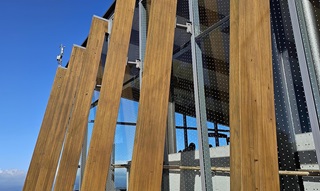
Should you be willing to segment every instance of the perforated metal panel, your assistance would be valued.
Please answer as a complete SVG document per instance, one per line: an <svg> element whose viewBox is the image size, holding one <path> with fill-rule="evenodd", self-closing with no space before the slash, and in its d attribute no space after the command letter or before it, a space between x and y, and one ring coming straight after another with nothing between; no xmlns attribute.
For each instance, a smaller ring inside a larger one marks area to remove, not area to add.
<svg viewBox="0 0 320 191"><path fill-rule="evenodd" d="M301 73L296 46L288 4L287 0L271 0L271 17L272 33L273 59L275 98L276 114L279 165L280 170L290 170L294 171L302 168L306 164L312 164L317 163L317 161L314 148L306 147L302 147L301 136L306 133L311 132L309 116ZM305 183L309 180L296 176L280 176L281 184L281 190L308 190ZM299 151L304 149L309 151Z"/></svg>
<svg viewBox="0 0 320 191"><path fill-rule="evenodd" d="M202 48L202 54L203 68L205 88L206 100L207 117L208 121L226 126L230 125L229 124L229 21L227 20L218 26L205 36L204 36L197 40L197 44L198 42Z"/></svg>
<svg viewBox="0 0 320 191"><path fill-rule="evenodd" d="M231 14L229 12L230 1L218 0L199 0L199 15L201 27L201 31L204 31L209 28L213 25L226 17L227 17Z"/></svg>

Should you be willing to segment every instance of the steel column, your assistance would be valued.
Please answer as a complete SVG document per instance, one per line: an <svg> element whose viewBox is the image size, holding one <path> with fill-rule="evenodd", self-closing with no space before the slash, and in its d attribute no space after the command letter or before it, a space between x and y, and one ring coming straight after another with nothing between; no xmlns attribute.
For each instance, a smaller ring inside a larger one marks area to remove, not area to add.
<svg viewBox="0 0 320 191"><path fill-rule="evenodd" d="M195 101L196 117L198 134L199 154L200 165L201 179L202 190L204 191L208 190L213 190L212 181L211 167L209 147L208 138L208 132L207 123L206 108L205 95L203 74L202 55L201 50L199 46L195 40L196 36L200 34L200 25L198 5L198 0L189 0L189 17L192 24L191 46L193 71L194 87Z"/></svg>

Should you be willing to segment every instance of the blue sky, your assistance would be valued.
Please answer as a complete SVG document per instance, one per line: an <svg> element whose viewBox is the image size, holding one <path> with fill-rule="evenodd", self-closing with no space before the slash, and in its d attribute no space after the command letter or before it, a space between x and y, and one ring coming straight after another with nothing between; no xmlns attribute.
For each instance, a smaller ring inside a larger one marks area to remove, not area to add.
<svg viewBox="0 0 320 191"><path fill-rule="evenodd" d="M73 44L81 45L88 34L93 14L94 15L102 16L109 7L113 0L95 0L91 1L87 0L48 0L44 1L36 0L1 0L0 3L0 72L0 137L0 170L18 169L19 173L27 171L41 124L51 89L57 67L56 57L59 53L59 46L61 42L66 46L64 58L64 65L69 59L70 53Z"/></svg>

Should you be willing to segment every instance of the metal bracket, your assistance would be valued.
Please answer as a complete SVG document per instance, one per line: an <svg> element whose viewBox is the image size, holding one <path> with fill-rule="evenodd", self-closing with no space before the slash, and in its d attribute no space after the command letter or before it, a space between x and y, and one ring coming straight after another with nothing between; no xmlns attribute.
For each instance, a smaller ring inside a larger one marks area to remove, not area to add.
<svg viewBox="0 0 320 191"><path fill-rule="evenodd" d="M182 24L176 23L176 26L177 28L186 29L187 33L193 34L192 33L192 23L188 21L188 22L185 23L187 24Z"/></svg>
<svg viewBox="0 0 320 191"><path fill-rule="evenodd" d="M64 50L65 46L64 47L62 43L60 46L60 53L61 54L57 55L56 59L58 63L59 66L62 66L62 58L64 54Z"/></svg>
<svg viewBox="0 0 320 191"><path fill-rule="evenodd" d="M127 64L131 64L136 65L136 68L140 68L142 64L142 63L140 59L136 59L136 61L127 61Z"/></svg>

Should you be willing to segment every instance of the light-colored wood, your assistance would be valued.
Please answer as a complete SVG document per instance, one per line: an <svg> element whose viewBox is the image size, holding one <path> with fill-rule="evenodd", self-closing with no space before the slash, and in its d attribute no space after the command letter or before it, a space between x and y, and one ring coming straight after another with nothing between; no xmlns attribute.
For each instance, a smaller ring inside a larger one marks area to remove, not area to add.
<svg viewBox="0 0 320 191"><path fill-rule="evenodd" d="M233 179L238 179L231 182L230 187L232 191L240 190L241 186L242 179L241 172L241 163L242 159L239 153L241 153L241 146L239 142L241 137L240 124L241 119L240 118L240 92L241 84L239 80L240 69L239 64L239 18L239 5L237 2L240 0L230 0L230 69L229 67L230 74L229 83L230 81L229 94L229 106L230 110L229 113L230 135L230 169L231 167L230 178ZM230 84L233 83L233 85Z"/></svg>
<svg viewBox="0 0 320 191"><path fill-rule="evenodd" d="M93 93L96 83L96 79L101 57L102 47L105 40L105 35L108 30L108 22L104 19L93 17L87 45L83 61L83 68L79 80L78 91L75 98L72 114L69 123L64 144L63 152L61 158L54 188L55 191L65 191L72 190L75 180L84 137L88 121L88 117Z"/></svg>
<svg viewBox="0 0 320 191"><path fill-rule="evenodd" d="M52 125L53 122L52 117L59 109L56 103L61 95L61 86L65 78L67 71L66 69L59 67L57 70L56 74L47 106L45 113L40 130L34 151L27 175L25 181L23 189L25 191L34 191L39 172L39 166L41 166L40 162L43 157L46 145L46 140L48 136L51 129Z"/></svg>
<svg viewBox="0 0 320 191"><path fill-rule="evenodd" d="M110 159L112 151L116 126L121 95L127 61L128 52L130 41L134 11L136 0L117 0L109 45L108 49L107 56L100 94L99 102L94 125L90 145L88 156L85 169L84 178L81 188L84 191L101 191L105 190L108 172L109 172L110 163Z"/></svg>
<svg viewBox="0 0 320 191"><path fill-rule="evenodd" d="M272 190L276 191L280 189L279 183L278 160L276 134L272 66L271 40L270 19L270 6L268 1L232 0L230 6L230 77L230 112L231 146L231 191Z"/></svg>
<svg viewBox="0 0 320 191"><path fill-rule="evenodd" d="M134 191L151 190L156 191L161 189L161 185L163 165L164 153L165 134L166 130L170 83L175 26L177 0L163 0L161 1L152 1L149 20L144 69L142 80L142 86L141 90L137 124L132 161L130 172L129 190Z"/></svg>
<svg viewBox="0 0 320 191"><path fill-rule="evenodd" d="M259 48L263 54L259 57L259 61L264 64L261 65L260 73L257 73L258 77L263 76L260 83L261 89L262 90L259 94L262 98L262 111L264 111L261 116L262 122L263 127L260 134L262 139L258 138L261 145L259 148L260 156L264 156L261 164L263 171L261 171L259 175L264 174L265 181L261 190L280 190L280 183L279 178L276 177L279 169L278 162L277 139L274 95L273 71L272 60L272 48L270 12L270 1L262 1L259 3L257 13L263 14L263 19L258 20L258 24L257 28L261 28L258 35ZM269 39L268 42L264 42L260 41L262 39ZM266 64L266 58L268 58L268 62Z"/></svg>
<svg viewBox="0 0 320 191"><path fill-rule="evenodd" d="M79 75L81 71L83 63L83 57L85 49L82 47L73 46L72 52L66 77L61 87L63 92L56 103L59 109L56 112L53 117L53 123L48 136L46 139L46 145L43 156L41 160L41 166L38 166L39 170L39 174L37 179L36 188L35 190L39 190L43 191L46 190L51 191L58 163L67 126L72 109L73 105L72 103L77 91L77 87L79 79Z"/></svg>

